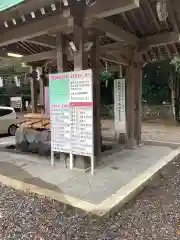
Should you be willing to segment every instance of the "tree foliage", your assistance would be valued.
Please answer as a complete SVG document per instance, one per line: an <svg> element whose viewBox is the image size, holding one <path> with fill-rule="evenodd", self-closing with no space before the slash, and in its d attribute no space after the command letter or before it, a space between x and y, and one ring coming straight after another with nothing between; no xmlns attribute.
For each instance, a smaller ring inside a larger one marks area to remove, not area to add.
<svg viewBox="0 0 180 240"><path fill-rule="evenodd" d="M174 113L176 121L180 122L180 58L176 57L175 58L158 61L152 62L154 63L149 63L144 66L143 73L143 99L147 101L150 104L160 104L165 101L172 104L174 108Z"/></svg>
<svg viewBox="0 0 180 240"><path fill-rule="evenodd" d="M170 60L164 60L162 61L155 61L152 63L148 63L144 66L143 71L143 92L142 94L143 100L147 101L150 104L161 104L163 101L170 102L171 98L170 99L169 82L170 64Z"/></svg>

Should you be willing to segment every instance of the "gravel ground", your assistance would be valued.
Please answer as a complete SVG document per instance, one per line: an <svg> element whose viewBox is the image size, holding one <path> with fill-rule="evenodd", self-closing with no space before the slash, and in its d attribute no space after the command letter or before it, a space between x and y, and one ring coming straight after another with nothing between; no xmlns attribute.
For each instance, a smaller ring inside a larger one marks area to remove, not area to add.
<svg viewBox="0 0 180 240"><path fill-rule="evenodd" d="M152 123L143 122L142 125L142 140L152 140L159 141L176 142L180 142L180 125L178 125L176 126L169 123L169 124L165 122L158 122L158 120L156 124L156 122ZM102 133L103 137L110 138L114 138L114 122L111 120L102 120Z"/></svg>
<svg viewBox="0 0 180 240"><path fill-rule="evenodd" d="M41 199L34 195L30 195L2 186L0 188L0 240L69 240L77 239L112 240L150 240L154 239L163 240L171 240L180 239L180 165L176 162L167 167L168 171L163 171L163 175L155 181L144 191L115 216L109 220L105 219L98 220L98 219L79 216L74 216L70 209L64 214L62 207L59 203L45 199Z"/></svg>

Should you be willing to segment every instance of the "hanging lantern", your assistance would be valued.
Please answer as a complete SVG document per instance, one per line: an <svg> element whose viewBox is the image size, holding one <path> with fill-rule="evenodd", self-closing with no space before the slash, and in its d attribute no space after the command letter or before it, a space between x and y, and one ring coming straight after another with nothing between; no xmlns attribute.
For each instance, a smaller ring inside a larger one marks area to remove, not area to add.
<svg viewBox="0 0 180 240"><path fill-rule="evenodd" d="M160 21L162 22L166 20L168 16L167 3L168 0L158 0L156 8L157 8L157 13L159 20Z"/></svg>

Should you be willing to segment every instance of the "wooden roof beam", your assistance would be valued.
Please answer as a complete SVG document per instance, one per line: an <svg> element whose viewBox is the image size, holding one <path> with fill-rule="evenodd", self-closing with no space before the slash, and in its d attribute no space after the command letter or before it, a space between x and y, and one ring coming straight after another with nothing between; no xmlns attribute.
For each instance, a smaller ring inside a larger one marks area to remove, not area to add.
<svg viewBox="0 0 180 240"><path fill-rule="evenodd" d="M34 23L25 24L24 26L10 30L1 35L0 46L6 45L20 41L24 41L29 39L35 37L46 34L50 31L54 29L67 29L68 27L72 27L73 21L70 15L68 20L62 17L58 13L58 15L53 16L40 20L32 22ZM85 15L86 18L101 18L116 14L133 9L134 8L139 7L139 0L110 0L112 1L106 0L99 0L95 5L90 8L87 8L87 11ZM126 39L131 42L133 38L126 36L126 33L121 30L121 31L117 37L115 34L115 30L120 30L115 24L111 32L108 33L114 38L121 39L122 36L126 42ZM35 6L41 2L41 5L37 6L41 8L42 3L48 0L45 0L40 0L36 4L37 0L33 0L28 3L31 3L33 1ZM102 27L102 21L96 26ZM27 9L27 3L23 6ZM30 8L28 12L34 10ZM25 10L23 10L21 15L23 15ZM53 2L49 0L47 2ZM108 26L110 27L110 22ZM21 12L17 12L21 14Z"/></svg>
<svg viewBox="0 0 180 240"><path fill-rule="evenodd" d="M1 35L0 42L0 47L6 45L18 42L19 41L24 41L30 39L34 37L40 36L46 34L51 30L53 29L56 30L62 30L62 31L73 25L73 18L66 19L58 15L56 15L54 16L48 17L44 19L37 21L35 21L29 24L25 24L24 26L10 30Z"/></svg>
<svg viewBox="0 0 180 240"><path fill-rule="evenodd" d="M54 59L56 58L56 50L51 50L53 51L48 51L36 54L30 55L25 56L21 58L5 58L0 61L0 63L7 64L25 63L29 63L41 61L43 60ZM119 64L127 65L127 63L125 59L123 57L119 56L114 56L107 53L105 54L100 55L100 58L104 59L104 60ZM73 59L69 59L67 60L71 60Z"/></svg>
<svg viewBox="0 0 180 240"><path fill-rule="evenodd" d="M138 38L131 34L119 28L119 27L112 23L106 20L102 19L100 20L98 20L97 23L94 23L94 27L95 26L102 31L104 30L108 31L106 35L114 39L114 40L121 41L115 44L109 45L109 49L110 47L113 51L117 51L118 49L124 51L124 47L122 47L122 40L123 41L127 44L136 44L138 40ZM26 40L29 42L52 48L56 48L56 41L55 37L46 35L47 36L40 36L30 39ZM124 39L126 40L123 40Z"/></svg>
<svg viewBox="0 0 180 240"><path fill-rule="evenodd" d="M10 63L8 64L23 63L29 63L41 61L51 59L56 58L56 54L57 54L56 50L51 50L53 51L47 51L35 54L29 55L19 58L14 58L10 57L8 58L4 58L3 62L7 64Z"/></svg>
<svg viewBox="0 0 180 240"><path fill-rule="evenodd" d="M100 46L100 53L113 53L118 52L123 56L124 56L128 57L131 53L130 49L126 46L125 46L120 42L116 42L118 43L114 43L103 45Z"/></svg>
<svg viewBox="0 0 180 240"><path fill-rule="evenodd" d="M175 43L180 41L180 34L175 32L164 32L166 33L162 33L155 35L151 36L140 39L138 46L139 44L139 47L140 51L144 51L152 47Z"/></svg>
<svg viewBox="0 0 180 240"><path fill-rule="evenodd" d="M136 45L138 41L138 38L132 34L128 32L125 31L116 25L105 19L99 19L94 21L93 20L92 27L93 27L103 32L105 32L105 35L117 41L122 41L126 43L124 44Z"/></svg>
<svg viewBox="0 0 180 240"><path fill-rule="evenodd" d="M56 58L57 53L56 50L50 50L52 51L47 51L40 53L29 55L25 56L21 58L7 58L7 56L4 60L4 62L12 64L13 63L20 62L29 63L34 62ZM122 55L118 58L122 58L121 61L124 62L125 60L122 61L123 57L127 58L128 59L130 55L130 49L124 46L120 43L114 43L112 44L107 44L105 45L100 47L100 55L108 54L108 56L118 53L120 55ZM70 56L68 59L68 60L72 60ZM119 60L116 59L117 63ZM115 62L115 59L114 60Z"/></svg>
<svg viewBox="0 0 180 240"><path fill-rule="evenodd" d="M99 18L103 18L117 14L119 14L133 9L139 7L139 0L98 0L97 3L87 10L87 17Z"/></svg>
<svg viewBox="0 0 180 240"><path fill-rule="evenodd" d="M100 46L100 54L104 54L107 53L109 54L118 53L127 58L130 56L131 52L129 48L125 46L120 42L115 43L107 44ZM34 58L34 61L40 61L44 59L48 59L56 57L56 50L49 50L51 51L47 51L40 53L37 54L24 56L24 57L20 59L19 60L23 62L32 62ZM53 44L53 48L56 48L55 44L54 46ZM38 44L40 43L38 42L34 41ZM6 55L3 55L3 57L6 57ZM14 59L15 61L18 60L18 59ZM40 41L40 39L37 40ZM46 40L46 35L45 38ZM47 42L46 44L48 44Z"/></svg>
<svg viewBox="0 0 180 240"><path fill-rule="evenodd" d="M60 1L58 0L33 0L29 1L23 2L22 3L15 7L14 7L9 10L2 12L1 11L0 17L0 21L7 21L13 19L19 18L20 16L25 15L40 9L41 8L46 7L52 4L58 3Z"/></svg>
<svg viewBox="0 0 180 240"><path fill-rule="evenodd" d="M105 54L104 54L100 56L100 58L106 61L107 61L118 64L127 65L128 65L128 63L123 57L119 56L118 57L113 55Z"/></svg>
<svg viewBox="0 0 180 240"><path fill-rule="evenodd" d="M99 0L95 5L90 8L88 8L87 17L91 16L101 18L120 13L131 10L135 8L139 7L139 0L110 0L112 1L106 0ZM32 0L21 4L16 7L11 9L12 10L6 11L1 13L0 18L1 21L6 21L20 17L21 15L25 15L35 11L41 8L45 7L54 3L55 4L60 2L60 0Z"/></svg>

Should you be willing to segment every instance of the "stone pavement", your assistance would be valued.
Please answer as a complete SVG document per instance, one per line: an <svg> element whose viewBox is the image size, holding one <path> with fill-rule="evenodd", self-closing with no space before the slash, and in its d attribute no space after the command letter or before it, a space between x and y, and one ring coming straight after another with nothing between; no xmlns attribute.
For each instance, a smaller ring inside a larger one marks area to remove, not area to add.
<svg viewBox="0 0 180 240"><path fill-rule="evenodd" d="M5 135L1 136L0 141L0 146L2 147L4 145L11 145L15 144L15 137L14 136L8 137L10 136L3 136Z"/></svg>
<svg viewBox="0 0 180 240"><path fill-rule="evenodd" d="M85 204L91 210L104 202L108 203L108 199L116 196L116 193L123 188L123 194L127 192L126 187L133 182L139 184L137 178L143 174L147 175L150 173L147 171L157 165L160 160L162 164L166 164L166 160L161 160L166 156L171 155L172 151L171 147L143 145L145 146L132 150L134 151L125 150L115 153L104 158L103 165L100 165L96 170L94 176L89 173L76 172L65 168L64 162L56 162L55 168L50 166L50 160L42 157L37 157L34 155L16 154L2 151L0 157L0 182L14 187L23 190L27 184L35 186L35 193L39 193L39 189L44 189L44 191L39 194L46 196L47 190L54 191L49 193L48 197L52 197L56 195L56 193L61 195L61 202L74 205L70 200L75 199L77 203L76 206L81 203L81 205ZM115 203L118 200L114 199ZM176 152L172 158L177 154Z"/></svg>
<svg viewBox="0 0 180 240"><path fill-rule="evenodd" d="M65 167L64 162L57 161L55 167L50 167L50 159L39 157L35 155L17 154L3 151L2 149L3 145L12 144L14 143L14 137L9 137L5 138L0 138L0 145L1 149L0 158L0 183L6 184L15 188L26 191L28 189L31 191L80 208L90 211L99 206L102 208L106 207L110 209L114 203L118 203L124 200L127 196L144 182L153 176L153 174L167 164L177 156L179 156L179 149L175 150L172 144L166 144L159 146L145 145L131 151L120 149L116 149L116 151L108 156L104 156L103 163L96 169L96 173L93 177L90 173L85 174L81 172L71 171ZM143 124L143 140L150 140L176 142L180 142L179 126L169 126L151 123L153 124ZM112 121L103 121L102 124L103 132L103 136L112 138L113 134L112 128L113 124Z"/></svg>

